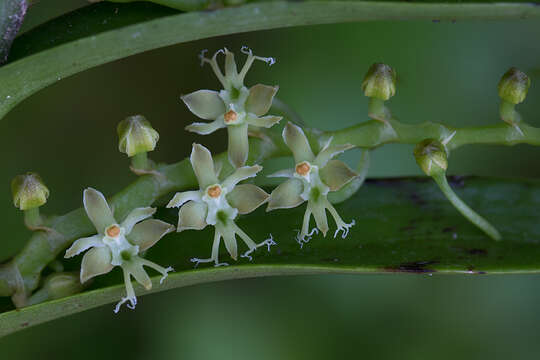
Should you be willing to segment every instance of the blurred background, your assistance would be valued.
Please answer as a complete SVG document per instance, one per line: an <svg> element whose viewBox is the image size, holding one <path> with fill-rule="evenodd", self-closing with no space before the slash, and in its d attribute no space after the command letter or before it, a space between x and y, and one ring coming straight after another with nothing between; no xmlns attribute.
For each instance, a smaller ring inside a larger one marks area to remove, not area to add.
<svg viewBox="0 0 540 360"><path fill-rule="evenodd" d="M277 63L270 68L262 62L253 66L246 83L280 84L279 96L301 114L308 126L326 130L345 127L366 120L367 102L359 88L364 74L372 62L386 62L398 70L398 92L388 105L403 122L437 121L456 126L492 124L498 121L497 81L511 65L528 73L533 81L527 100L519 108L525 120L540 127L540 23L536 21L439 23L425 22L377 22L301 27L222 37L163 48L107 64L63 80L24 101L0 122L0 150L4 156L0 176L0 210L5 231L0 249L0 262L15 254L30 236L22 224L22 217L12 205L9 184L13 176L30 170L39 172L53 193L43 212L62 213L80 206L82 189L90 185L112 195L135 178L127 170L127 159L117 151L116 123L128 115L143 113L162 134L154 159L172 163L186 156L194 139L223 151L227 141L223 131L203 138L184 132L183 127L196 119L179 100L179 95L203 88L216 89L219 85L208 67L200 68L197 56L201 49L213 51L225 46L234 51L247 44L259 55L276 57ZM257 279L193 286L141 298L136 312L124 311L115 316L110 305L48 323L0 339L2 359L98 358L163 359L325 359L346 356L385 359L480 359L537 358L540 353L540 276L430 276L402 275L326 276ZM468 146L451 153L450 174L516 177L540 177L539 149L524 145L512 147L490 146ZM420 175L409 145L387 145L373 153L370 177ZM30 9L24 31L57 15L86 4L79 0L40 1ZM348 154L349 161L359 154Z"/></svg>

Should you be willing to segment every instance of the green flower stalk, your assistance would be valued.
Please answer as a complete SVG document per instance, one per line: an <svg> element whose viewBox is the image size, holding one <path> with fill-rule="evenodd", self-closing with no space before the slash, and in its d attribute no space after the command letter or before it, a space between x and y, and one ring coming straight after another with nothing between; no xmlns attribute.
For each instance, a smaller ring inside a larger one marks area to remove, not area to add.
<svg viewBox="0 0 540 360"><path fill-rule="evenodd" d="M201 190L181 192L176 193L166 207L179 207L179 219L177 228L178 232L190 229L201 230L210 225L215 227L215 231L212 249L211 257L207 259L191 258L197 267L199 263L215 262L215 266L229 265L225 263L220 263L218 259L220 242L222 237L227 250L233 259L237 260L238 253L236 235L240 237L249 249L241 256L252 260L251 253L265 244L270 252L270 246L275 244L271 235L269 239L257 244L241 229L236 225L235 220L239 214L246 214L251 212L267 201L268 195L263 189L251 184L237 184L243 180L254 177L263 168L258 165L241 167L237 169L229 176L220 182L214 167L212 156L209 150L200 144L193 144L190 160Z"/></svg>
<svg viewBox="0 0 540 360"><path fill-rule="evenodd" d="M46 203L50 193L40 176L36 173L29 172L25 174L16 176L12 181L11 186L14 206L18 208L24 212L25 225L31 230L46 229L41 226L43 222L39 212L39 208Z"/></svg>
<svg viewBox="0 0 540 360"><path fill-rule="evenodd" d="M248 89L244 84L244 78L255 60L263 61L271 65L276 61L272 58L266 58L253 55L251 50L246 47L242 47L241 51L248 56L243 68L238 72L234 57L234 54L226 49L218 50L211 59L206 58L204 50L200 56L202 65L209 63L223 87L222 91L200 90L181 97L191 112L202 119L212 121L208 123L194 123L186 127L186 130L203 135L209 134L221 128L227 128L229 141L228 150L229 161L237 168L245 165L248 155L248 131L249 127L255 128L260 127L269 128L280 121L283 117L270 115L265 116L271 107L274 96L278 90L278 86L270 86L258 84ZM221 72L217 60L217 54L225 54L225 74Z"/></svg>
<svg viewBox="0 0 540 360"><path fill-rule="evenodd" d="M500 115L502 120L515 128L518 133L522 136L524 135L519 125L521 122L521 116L515 109L516 105L524 101L531 83L530 79L527 75L516 68L512 67L502 77L498 85L498 94L501 99L500 108Z"/></svg>
<svg viewBox="0 0 540 360"><path fill-rule="evenodd" d="M65 258L70 258L90 249L84 256L82 260L80 276L80 282L83 283L96 276L108 273L116 266L122 267L127 295L115 306L114 313L118 312L122 304L128 302L127 306L131 309L135 308L137 301L131 280L131 276L147 290L152 289L152 283L143 266L150 267L162 274L161 284L172 269L171 267L164 268L141 257L140 253L155 245L164 235L174 231L174 226L157 219L148 219L155 213L156 209L151 207L137 208L131 211L121 223L117 222L103 194L95 189L89 188L84 191L83 198L84 207L89 218L97 230L97 234L92 236L76 240L70 248L65 252Z"/></svg>
<svg viewBox="0 0 540 360"><path fill-rule="evenodd" d="M341 230L343 239L347 236L350 228L355 224L354 220L350 223L345 223L327 198L329 192L337 191L359 175L341 161L332 159L339 154L355 146L348 144L332 145L332 138L326 142L319 153L315 156L304 133L301 128L289 122L284 128L282 134L285 144L289 147L293 154L295 162L295 168L281 171L274 173L269 177L285 177L289 179L274 189L270 196L267 211L285 208L293 208L307 201L307 208L304 216L302 228L298 235L297 240L301 246L309 241L314 233L318 233L319 229L325 237L328 230L326 210L333 216L337 228L334 234L334 239ZM310 216L314 216L317 228L309 230Z"/></svg>
<svg viewBox="0 0 540 360"><path fill-rule="evenodd" d="M390 112L387 107L385 107L384 102L389 100L396 93L396 72L388 65L381 63L376 63L371 66L366 74L362 83L362 89L366 97L369 97L368 112L368 116L373 119L387 123L391 116Z"/></svg>
<svg viewBox="0 0 540 360"><path fill-rule="evenodd" d="M488 221L474 211L457 196L448 183L446 176L446 171L448 166L447 153L443 144L437 140L431 139L427 139L417 144L414 150L414 155L418 164L425 174L433 178L444 194L457 210L471 222L481 229L485 233L494 240L501 240L501 235Z"/></svg>
<svg viewBox="0 0 540 360"><path fill-rule="evenodd" d="M142 171L149 170L151 166L147 157L147 153L154 150L159 139L159 133L153 129L149 121L143 115L134 115L126 118L119 123L117 127L117 131L119 139L119 151L125 154L132 159L132 171Z"/></svg>

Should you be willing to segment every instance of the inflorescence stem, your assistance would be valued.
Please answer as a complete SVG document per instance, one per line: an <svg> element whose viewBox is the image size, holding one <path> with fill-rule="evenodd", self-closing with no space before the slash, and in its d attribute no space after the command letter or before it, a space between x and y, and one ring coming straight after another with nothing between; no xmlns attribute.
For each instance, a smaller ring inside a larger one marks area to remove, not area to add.
<svg viewBox="0 0 540 360"><path fill-rule="evenodd" d="M332 132L323 132L306 129L307 136L321 144L333 136L333 144L342 144L349 143L364 149L372 149L387 143L398 143L415 144L427 138L438 139L442 141L452 136L450 141L446 143L447 149L451 150L467 144L484 144L511 145L522 143L540 146L540 129L521 123L522 135L516 132L515 128L506 123L477 127L454 128L431 122L426 122L419 124L405 124L391 118L388 123L372 120L344 129ZM10 261L0 266L0 296L26 297L38 287L41 271L76 239L90 235L96 232L82 209L77 209L65 215L46 220L43 225L55 230L35 232L21 252ZM163 178L150 175L141 176L109 200L115 209L115 215L121 218L136 207L150 206L160 197L174 191L181 191L197 186L197 182L189 162L186 158L179 162L158 168ZM289 151L280 138L270 131L264 139L254 138L250 140L250 159L261 161L275 157L290 156ZM468 207L458 200L448 185L445 193L461 212L467 211ZM231 168L227 160L227 154L221 154L215 159L223 164L222 174L230 172ZM482 218L477 215L477 225L489 234L495 230L482 222ZM443 184L439 184L444 191L444 180L439 179Z"/></svg>

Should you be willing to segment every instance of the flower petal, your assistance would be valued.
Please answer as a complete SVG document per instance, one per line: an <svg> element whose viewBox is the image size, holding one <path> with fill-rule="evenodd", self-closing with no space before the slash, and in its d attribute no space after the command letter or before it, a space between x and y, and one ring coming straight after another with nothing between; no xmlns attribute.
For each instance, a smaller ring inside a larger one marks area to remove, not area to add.
<svg viewBox="0 0 540 360"><path fill-rule="evenodd" d="M199 184L200 188L204 190L207 186L218 183L218 180L214 169L214 165L211 153L207 148L199 144L194 143L192 149L190 160L191 163Z"/></svg>
<svg viewBox="0 0 540 360"><path fill-rule="evenodd" d="M256 117L249 115L248 114L247 120L248 124L253 126L269 128L278 123L283 117L279 116L275 116L271 115L262 117Z"/></svg>
<svg viewBox="0 0 540 360"><path fill-rule="evenodd" d="M295 173L295 170L293 169L282 169L284 170L280 170L269 175L266 176L269 177L273 178L278 177L293 178Z"/></svg>
<svg viewBox="0 0 540 360"><path fill-rule="evenodd" d="M226 127L225 123L224 125L223 117L219 115L218 119L212 122L208 123L204 123L196 122L189 125L185 127L185 130L192 132L194 132L201 135L205 135L210 134L214 132L219 129Z"/></svg>
<svg viewBox="0 0 540 360"><path fill-rule="evenodd" d="M346 144L330 145L332 139L330 139L316 157L314 161L314 165L316 165L321 168L325 166L330 160L339 154L354 147L354 145L350 144Z"/></svg>
<svg viewBox="0 0 540 360"><path fill-rule="evenodd" d="M266 202L269 196L264 190L257 186L252 184L244 184L236 186L227 196L227 200L232 207L237 209L240 214L246 214L251 212L258 208L261 205Z"/></svg>
<svg viewBox="0 0 540 360"><path fill-rule="evenodd" d="M228 226L220 229L226 248L230 255L234 260L237 260L238 252L237 247L236 234L234 230L234 227L230 226Z"/></svg>
<svg viewBox="0 0 540 360"><path fill-rule="evenodd" d="M248 126L247 122L239 125L234 125L228 126L228 154L229 160L235 167L239 167L244 166L248 156L249 147L248 138Z"/></svg>
<svg viewBox="0 0 540 360"><path fill-rule="evenodd" d="M180 208L179 215L179 219L177 229L178 232L191 229L196 230L201 230L207 226L206 219L208 211L208 208L206 204L201 202L189 201L184 205Z"/></svg>
<svg viewBox="0 0 540 360"><path fill-rule="evenodd" d="M328 230L328 224L325 205L323 201L313 202L310 201L308 204L311 210L316 223L317 227L322 233L325 237Z"/></svg>
<svg viewBox="0 0 540 360"><path fill-rule="evenodd" d="M69 249L67 249L64 258L70 258L77 255L86 250L92 247L100 247L105 246L101 239L103 237L100 235L92 235L94 236L79 239L75 241Z"/></svg>
<svg viewBox="0 0 540 360"><path fill-rule="evenodd" d="M237 169L222 182L222 187L228 192L232 191L239 182L249 178L255 177L258 172L262 170L262 166L258 165L252 166L244 166Z"/></svg>
<svg viewBox="0 0 540 360"><path fill-rule="evenodd" d="M339 160L331 160L321 169L319 173L322 181L330 188L330 191L336 191L359 175L349 167L343 162Z"/></svg>
<svg viewBox="0 0 540 360"><path fill-rule="evenodd" d="M304 186L301 180L294 178L288 180L281 184L273 190L270 196L268 203L267 212L275 209L293 208L299 205L305 201L300 196L304 190Z"/></svg>
<svg viewBox="0 0 540 360"><path fill-rule="evenodd" d="M113 268L113 265L111 263L112 257L110 249L107 247L94 247L84 255L81 265L80 280L82 284L91 278L96 276L110 272Z"/></svg>
<svg viewBox="0 0 540 360"><path fill-rule="evenodd" d="M297 126L290 122L288 122L284 128L282 134L285 143L290 149L294 155L295 163L298 163L304 161L313 161L315 157L312 151L307 138L301 128Z"/></svg>
<svg viewBox="0 0 540 360"><path fill-rule="evenodd" d="M250 88L248 98L247 98L245 107L247 111L254 114L258 116L262 116L268 112L272 104L273 99L279 88L279 86L271 86L260 84L258 84Z"/></svg>
<svg viewBox="0 0 540 360"><path fill-rule="evenodd" d="M130 233L135 225L139 222L152 216L156 212L156 208L148 207L143 207L139 208L136 208L129 213L121 224L120 226L124 228L126 235Z"/></svg>
<svg viewBox="0 0 540 360"><path fill-rule="evenodd" d="M131 276L133 276L138 283L143 286L146 290L150 290L152 287L152 283L149 276L144 269L142 264L138 258L139 257L135 257L129 264L123 265Z"/></svg>
<svg viewBox="0 0 540 360"><path fill-rule="evenodd" d="M235 79L238 75L237 67L235 62L234 53L229 51L226 47L224 50L225 54L225 77L228 79Z"/></svg>
<svg viewBox="0 0 540 360"><path fill-rule="evenodd" d="M139 252L146 250L151 247L164 236L169 233L174 231L174 226L160 220L154 219L150 219L140 222L134 226L131 232L127 237L131 244L139 246Z"/></svg>
<svg viewBox="0 0 540 360"><path fill-rule="evenodd" d="M198 201L202 201L201 193L200 190L196 190L198 191L193 191L177 192L167 205L166 207L168 208L175 207L179 207L186 203L187 202L193 200Z"/></svg>
<svg viewBox="0 0 540 360"><path fill-rule="evenodd" d="M84 207L89 218L95 227L98 233L103 234L106 228L111 225L116 223L111 210L105 198L102 193L92 188L86 188L83 193L83 201Z"/></svg>
<svg viewBox="0 0 540 360"><path fill-rule="evenodd" d="M199 90L181 97L181 98L187 106L191 112L200 118L207 120L214 120L225 112L225 105L220 97L218 92L209 90Z"/></svg>

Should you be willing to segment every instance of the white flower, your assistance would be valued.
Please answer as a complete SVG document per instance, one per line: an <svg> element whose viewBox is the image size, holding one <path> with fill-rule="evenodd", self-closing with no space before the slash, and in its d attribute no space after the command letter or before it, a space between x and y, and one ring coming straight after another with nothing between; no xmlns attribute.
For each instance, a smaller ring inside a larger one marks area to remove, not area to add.
<svg viewBox="0 0 540 360"><path fill-rule="evenodd" d="M241 167L237 169L221 183L218 179L210 151L202 145L193 144L190 160L201 190L178 192L166 207L180 207L177 231L182 231L190 229L199 230L203 229L208 225L215 226L215 232L211 257L207 259L192 258L192 262L198 263L214 262L215 266L228 265L227 263L219 263L218 258L220 241L222 237L226 248L233 259L237 259L238 253L236 235L240 237L249 248L242 256L251 259L250 254L259 247L265 245L269 247L275 244L271 238L257 244L241 229L236 225L235 220L238 214L246 214L251 212L267 201L268 195L263 189L251 184L237 184L241 181L255 176L262 168L258 165Z"/></svg>
<svg viewBox="0 0 540 360"><path fill-rule="evenodd" d="M121 224L116 221L108 204L102 193L89 187L83 194L84 207L89 218L97 230L97 234L90 237L78 239L73 244L66 252L65 257L70 258L90 249L84 256L81 265L80 281L83 283L93 277L110 272L116 266L121 266L123 273L127 295L117 304L114 311L118 312L122 303L129 302L128 307L132 309L136 306L137 301L131 280L131 276L148 290L152 288L152 283L143 266L151 267L162 274L161 283L167 276L168 272L174 270L170 267L164 268L139 256L141 252L151 247L165 235L173 231L175 227L158 219L148 219L155 213L156 209L151 207L137 208L130 212Z"/></svg>
<svg viewBox="0 0 540 360"><path fill-rule="evenodd" d="M337 145L331 145L332 139L327 142L319 153L315 156L304 133L301 128L289 122L283 130L282 136L286 144L292 151L296 165L294 169L281 170L269 176L272 177L285 177L290 178L275 189L270 196L267 211L283 208L292 208L298 206L304 202L308 202L303 221L302 228L297 237L297 241L302 245L310 240L311 236L320 230L325 237L328 230L326 211L327 209L335 220L337 228L334 237L342 230L342 238L346 237L350 229L354 224L354 220L350 223L345 223L327 198L329 192L338 190L358 176L354 171L341 161L331 159L354 146L349 144ZM309 230L310 216L314 216L317 227Z"/></svg>

